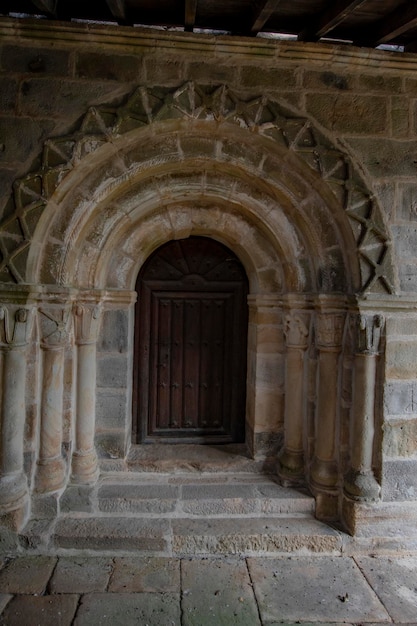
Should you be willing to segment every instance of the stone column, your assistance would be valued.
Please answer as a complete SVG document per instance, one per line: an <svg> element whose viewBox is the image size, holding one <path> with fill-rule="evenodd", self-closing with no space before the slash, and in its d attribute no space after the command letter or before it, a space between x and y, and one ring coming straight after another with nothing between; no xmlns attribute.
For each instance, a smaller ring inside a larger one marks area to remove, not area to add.
<svg viewBox="0 0 417 626"><path fill-rule="evenodd" d="M0 513L6 513L19 509L24 506L27 495L27 480L24 470L24 431L26 415L25 390L26 384L26 348L31 331L32 309L13 304L3 303L0 306L0 346L2 361L1 429L0 468Z"/></svg>
<svg viewBox="0 0 417 626"><path fill-rule="evenodd" d="M77 355L76 390L75 443L72 459L72 482L79 484L93 484L97 479L99 470L94 443L95 427L96 364L96 344L100 323L101 307L96 303L89 303L76 304L74 308L75 338Z"/></svg>
<svg viewBox="0 0 417 626"><path fill-rule="evenodd" d="M288 481L293 484L303 482L304 478L304 457L303 434L305 399L307 391L305 388L304 371L305 352L308 346L309 329L307 315L293 311L285 316L284 331L287 346L285 372L285 400L284 423L284 445L279 457L279 475L284 481Z"/></svg>
<svg viewBox="0 0 417 626"><path fill-rule="evenodd" d="M64 350L68 339L69 324L71 320L69 304L46 303L39 307L38 318L42 356L42 382L40 416L40 428L39 453L35 478L35 488L38 493L45 493L57 491L64 485L66 469L62 453L63 411Z"/></svg>
<svg viewBox="0 0 417 626"><path fill-rule="evenodd" d="M317 316L316 332L318 353L318 383L316 417L315 451L310 474L312 487L320 491L336 492L338 479L338 467L336 459L336 429L338 398L339 355L342 344L345 318L345 314L336 312L320 312Z"/></svg>
<svg viewBox="0 0 417 626"><path fill-rule="evenodd" d="M373 473L374 418L375 406L376 368L381 333L383 326L383 317L379 315L361 315L357 319L357 349L355 357L352 416L351 445L351 467L344 479L344 493L350 499L360 501L374 501L379 498L380 488Z"/></svg>

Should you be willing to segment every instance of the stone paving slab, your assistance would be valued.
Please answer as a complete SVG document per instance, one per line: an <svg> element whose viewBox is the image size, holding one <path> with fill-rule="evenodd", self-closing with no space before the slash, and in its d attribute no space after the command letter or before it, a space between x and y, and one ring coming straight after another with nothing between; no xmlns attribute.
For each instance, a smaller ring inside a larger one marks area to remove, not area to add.
<svg viewBox="0 0 417 626"><path fill-rule="evenodd" d="M75 626L181 626L180 594L164 593L138 593L124 594L108 593L106 594L90 594L83 596L73 624Z"/></svg>
<svg viewBox="0 0 417 626"><path fill-rule="evenodd" d="M227 555L242 554L288 552L305 552L313 553L318 552L332 554L340 552L341 546L341 539L338 532L313 519L293 518L248 518L210 519L194 519L172 520L172 527L173 534L172 547L174 554L194 555L209 554L223 554Z"/></svg>
<svg viewBox="0 0 417 626"><path fill-rule="evenodd" d="M245 560L233 559L220 560L210 559L182 560L182 610L183 626L241 626L256 626L261 624L251 582L248 573Z"/></svg>
<svg viewBox="0 0 417 626"><path fill-rule="evenodd" d="M391 622L390 616L352 559L341 557L307 557L285 557L265 559L255 557L248 559L248 566L252 578L262 620L264 624L278 623L282 621L303 621L328 622L333 621L361 623L372 622Z"/></svg>
<svg viewBox="0 0 417 626"><path fill-rule="evenodd" d="M397 557L393 558L381 557L377 559L370 557L357 557L355 560L380 599L384 604L391 617L396 621L408 621L417 623L417 559L408 557Z"/></svg>
<svg viewBox="0 0 417 626"><path fill-rule="evenodd" d="M57 561L57 557L41 556L27 556L12 559L0 572L0 593L17 594L40 594L44 592Z"/></svg>
<svg viewBox="0 0 417 626"><path fill-rule="evenodd" d="M179 488L173 485L157 484L137 484L131 485L117 484L100 486L97 495L99 510L104 512L122 514L125 512L138 513L149 513L162 514L175 511L176 506L179 495Z"/></svg>
<svg viewBox="0 0 417 626"><path fill-rule="evenodd" d="M71 626L76 612L79 599L79 595L67 594L65 595L39 596L27 595L17 595L11 600L0 617L0 626Z"/></svg>
<svg viewBox="0 0 417 626"><path fill-rule="evenodd" d="M81 593L104 592L107 588L113 568L113 560L109 557L65 557L60 557L48 587L50 593Z"/></svg>
<svg viewBox="0 0 417 626"><path fill-rule="evenodd" d="M140 592L180 592L180 561L177 559L152 557L148 558L144 557L119 557L114 559L114 568L109 587L109 592L121 592L125 593Z"/></svg>

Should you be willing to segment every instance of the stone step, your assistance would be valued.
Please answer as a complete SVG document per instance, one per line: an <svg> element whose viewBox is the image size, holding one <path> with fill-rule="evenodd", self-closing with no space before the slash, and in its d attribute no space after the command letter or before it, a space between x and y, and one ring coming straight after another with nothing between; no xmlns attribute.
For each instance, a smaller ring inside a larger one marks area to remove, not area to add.
<svg viewBox="0 0 417 626"><path fill-rule="evenodd" d="M263 476L242 475L239 477L221 476L211 477L202 475L198 478L182 477L173 478L169 477L143 481L137 479L133 482L127 483L119 479L102 482L99 486L95 497L97 510L101 513L118 515L125 514L165 517L222 516L268 516L287 515L306 516L310 517L314 515L314 499L302 493L282 487L271 478Z"/></svg>
<svg viewBox="0 0 417 626"><path fill-rule="evenodd" d="M84 551L103 554L109 554L174 555L213 555L217 554L250 555L270 555L279 553L310 554L340 554L342 549L342 538L340 533L314 519L292 518L266 518L252 517L220 519L216 518L202 518L149 519L129 517L98 517L81 516L60 518L52 531L47 548L57 553Z"/></svg>

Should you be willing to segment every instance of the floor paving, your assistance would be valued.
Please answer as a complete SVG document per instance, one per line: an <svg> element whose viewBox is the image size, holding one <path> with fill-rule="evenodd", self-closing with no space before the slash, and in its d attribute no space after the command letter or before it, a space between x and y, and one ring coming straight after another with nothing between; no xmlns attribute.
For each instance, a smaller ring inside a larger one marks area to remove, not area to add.
<svg viewBox="0 0 417 626"><path fill-rule="evenodd" d="M0 570L0 624L8 626L134 626L269 626L301 624L305 626L380 626L391 624L406 626L417 625L417 556L326 556L305 555L250 557L227 556L189 557L51 556L38 555L4 558Z"/></svg>

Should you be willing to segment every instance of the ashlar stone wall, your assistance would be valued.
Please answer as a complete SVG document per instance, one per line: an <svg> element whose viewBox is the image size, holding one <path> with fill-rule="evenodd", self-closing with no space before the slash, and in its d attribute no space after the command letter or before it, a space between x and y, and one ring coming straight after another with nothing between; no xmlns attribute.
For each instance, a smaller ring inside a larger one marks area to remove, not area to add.
<svg viewBox="0 0 417 626"><path fill-rule="evenodd" d="M131 448L134 294L135 277L150 254L168 240L196 234L213 236L233 250L245 267L250 282L247 405L247 442L253 454L277 454L278 471L286 484L307 483L317 497L319 516L342 519L353 533L360 504L369 501L380 516L396 510L389 503L413 504L417 499L417 310L417 56L413 55L318 44L173 33L148 30L2 19L0 23L0 341L3 378L0 506L5 516L20 510L24 520L37 493L59 493L69 481L94 482L101 467L125 468Z"/></svg>

